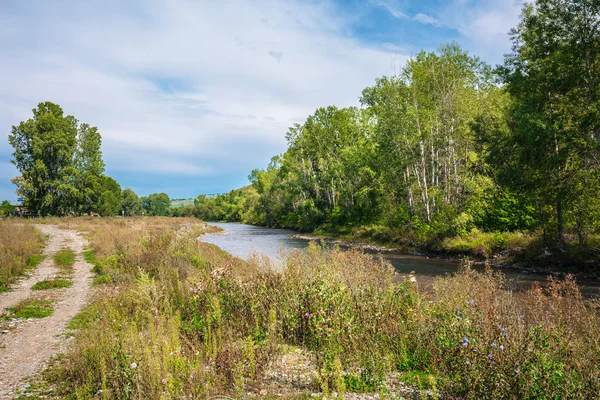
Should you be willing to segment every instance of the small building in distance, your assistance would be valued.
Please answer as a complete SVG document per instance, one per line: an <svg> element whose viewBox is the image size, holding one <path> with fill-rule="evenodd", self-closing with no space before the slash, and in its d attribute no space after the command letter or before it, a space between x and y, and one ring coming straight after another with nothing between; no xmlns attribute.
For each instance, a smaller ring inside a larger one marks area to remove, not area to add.
<svg viewBox="0 0 600 400"><path fill-rule="evenodd" d="M30 217L38 215L33 211L21 205L14 205L13 216L18 217Z"/></svg>

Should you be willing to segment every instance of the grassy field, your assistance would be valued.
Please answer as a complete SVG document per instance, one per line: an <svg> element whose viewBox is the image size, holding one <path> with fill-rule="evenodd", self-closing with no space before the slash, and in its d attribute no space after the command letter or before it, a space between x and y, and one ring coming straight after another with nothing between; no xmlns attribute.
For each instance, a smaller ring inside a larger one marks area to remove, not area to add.
<svg viewBox="0 0 600 400"><path fill-rule="evenodd" d="M412 396L411 391L424 391L434 398L521 398L532 399L593 398L600 390L600 321L597 301L583 301L574 280L552 281L547 288L533 287L528 293L516 295L506 290L504 277L490 272L477 274L466 265L458 275L439 279L430 293L421 293L413 282L401 281L391 266L357 251L326 250L312 245L306 252L293 252L276 273L265 259L255 258L248 263L229 256L216 247L195 240L204 228L194 220L159 218L72 220L61 223L69 228L83 230L92 243L86 259L93 260L98 280L93 301L71 323L75 336L69 352L44 373L44 378L56 397L85 399L160 398L214 398L220 394L235 398L282 398L346 397L351 393L378 393L381 398Z"/></svg>
<svg viewBox="0 0 600 400"><path fill-rule="evenodd" d="M27 269L35 268L44 258L40 253L42 252L44 243L43 237L32 225L24 223L20 220L5 219L0 221L0 292L7 291L10 285L27 271Z"/></svg>

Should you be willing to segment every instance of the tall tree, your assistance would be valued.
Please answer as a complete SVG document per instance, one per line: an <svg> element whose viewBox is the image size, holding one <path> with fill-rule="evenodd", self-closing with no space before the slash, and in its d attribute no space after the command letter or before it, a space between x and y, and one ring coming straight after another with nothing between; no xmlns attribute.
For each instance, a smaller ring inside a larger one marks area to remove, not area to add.
<svg viewBox="0 0 600 400"><path fill-rule="evenodd" d="M72 210L70 200L76 196L76 191L71 178L72 174L73 158L77 134L77 120L72 116L65 116L61 107L51 102L39 103L37 108L33 110L33 118L12 127L9 142L15 150L11 161L23 175L18 188L25 197L25 204L43 215L52 214L62 214Z"/></svg>
<svg viewBox="0 0 600 400"><path fill-rule="evenodd" d="M421 52L404 66L398 76L380 78L376 85L363 91L362 103L370 109L377 121L375 129L380 167L392 204L389 209L392 214L386 219L395 224L404 224L413 219L430 225L433 221L464 224L465 216L460 214L469 204L473 194L489 188L491 183L482 173L478 144L472 128L475 119L483 113L483 109L494 83L490 68L475 57L470 56L455 43L443 46L435 53Z"/></svg>
<svg viewBox="0 0 600 400"><path fill-rule="evenodd" d="M100 185L99 185L101 193L95 206L100 214L104 216L113 216L118 215L121 210L121 187L114 179L103 174L100 178Z"/></svg>
<svg viewBox="0 0 600 400"><path fill-rule="evenodd" d="M581 197L582 187L592 184L597 185L594 193L598 193L598 173L600 165L600 2L596 0L538 0L524 7L519 25L512 31L513 50L511 54L507 55L502 73L507 89L514 99L513 113L514 133L510 139L521 170L521 186L529 191L536 199L541 216L546 216L545 210L551 207L553 218L545 218L546 230L562 247L565 227L575 222L565 217L580 215L578 232L583 240L583 230L581 210L593 210L588 205L582 204L582 200L590 200L588 196Z"/></svg>
<svg viewBox="0 0 600 400"><path fill-rule="evenodd" d="M101 136L96 127L91 127L87 124L81 124L79 127L77 141L77 147L74 160L75 186L78 192L78 207L80 212L90 212L98 202L100 194L103 192L101 186L103 182L104 162L102 158L101 145Z"/></svg>
<svg viewBox="0 0 600 400"><path fill-rule="evenodd" d="M130 188L125 188L121 193L121 208L125 215L129 215L138 214L140 206L140 201L136 193Z"/></svg>
<svg viewBox="0 0 600 400"><path fill-rule="evenodd" d="M147 215L156 216L165 216L169 215L170 206L171 202L170 197L165 193L155 193L141 199L141 204L142 208L146 211Z"/></svg>

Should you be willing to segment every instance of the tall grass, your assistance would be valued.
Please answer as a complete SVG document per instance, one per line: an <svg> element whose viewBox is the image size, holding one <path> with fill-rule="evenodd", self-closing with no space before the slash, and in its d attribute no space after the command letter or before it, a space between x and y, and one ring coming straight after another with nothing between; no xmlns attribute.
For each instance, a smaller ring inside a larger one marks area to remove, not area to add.
<svg viewBox="0 0 600 400"><path fill-rule="evenodd" d="M9 220L0 220L0 291L8 288L10 284L23 275L28 268L33 268L39 264L43 258L40 254L43 247L43 237L32 225L19 223L21 221Z"/></svg>
<svg viewBox="0 0 600 400"><path fill-rule="evenodd" d="M299 348L310 354L315 373L311 388L290 388L286 397L298 396L307 390L326 394L354 391L387 391L399 377L430 388L434 395L471 398L591 398L600 391L600 320L596 309L598 301L583 301L574 280L552 281L548 288L534 287L527 293L516 295L506 290L504 277L490 272L476 273L466 265L458 275L438 279L431 293L421 294L413 282L401 281L391 266L359 252L322 249L316 246L289 255L277 272L258 256L247 263L229 256L216 247L196 241L194 234L177 235L178 228L158 219L138 222L107 221L88 226L98 268L112 282L98 287L95 299L71 324L78 329L69 354L46 374L58 387L58 396L69 398L205 398L224 394L239 398L262 385L264 373L288 348Z"/></svg>

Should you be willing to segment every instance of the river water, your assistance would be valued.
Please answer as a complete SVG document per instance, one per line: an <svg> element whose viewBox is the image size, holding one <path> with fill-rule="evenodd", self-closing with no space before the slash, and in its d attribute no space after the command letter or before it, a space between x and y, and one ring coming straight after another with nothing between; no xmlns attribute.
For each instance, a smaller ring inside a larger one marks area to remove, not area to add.
<svg viewBox="0 0 600 400"><path fill-rule="evenodd" d="M202 240L216 245L234 256L247 260L253 252L266 255L276 262L281 260L281 251L288 252L293 249L302 249L308 246L309 241L291 238L296 232L288 230L261 227L235 223L210 223L224 229L223 233L205 235ZM454 273L459 269L459 261L452 260L420 256L416 256L392 253L382 253L381 256L393 265L402 276L414 271L420 286L426 288L432 284L436 277ZM537 281L542 283L547 281L547 276L542 274L522 272L514 270L503 270L507 277L511 288L519 291L528 288L533 282ZM600 281L594 280L580 280L579 283L582 293L586 297L592 297L600 294Z"/></svg>

